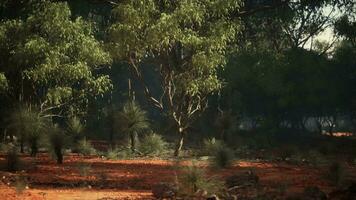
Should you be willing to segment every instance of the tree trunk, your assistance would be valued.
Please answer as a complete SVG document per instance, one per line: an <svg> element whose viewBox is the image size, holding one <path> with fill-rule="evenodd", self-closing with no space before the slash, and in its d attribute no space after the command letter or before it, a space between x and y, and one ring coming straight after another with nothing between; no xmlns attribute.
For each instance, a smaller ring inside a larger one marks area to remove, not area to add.
<svg viewBox="0 0 356 200"><path fill-rule="evenodd" d="M34 157L35 157L38 151L38 149L37 140L35 140L30 143L32 143L31 148L31 156Z"/></svg>
<svg viewBox="0 0 356 200"><path fill-rule="evenodd" d="M179 157L180 152L182 148L184 141L184 133L183 128L180 127L179 129L179 133L178 131L180 137L176 145L176 148L174 154L175 157Z"/></svg>
<svg viewBox="0 0 356 200"><path fill-rule="evenodd" d="M56 148L55 151L55 153L57 157L57 164L62 164L63 162L63 156L61 148Z"/></svg>
<svg viewBox="0 0 356 200"><path fill-rule="evenodd" d="M136 148L136 140L135 142L136 138L135 136L136 134L135 133L131 133L130 135L131 149L134 154L136 150L135 146Z"/></svg>
<svg viewBox="0 0 356 200"><path fill-rule="evenodd" d="M20 144L20 153L24 153L24 143L23 139L21 139Z"/></svg>

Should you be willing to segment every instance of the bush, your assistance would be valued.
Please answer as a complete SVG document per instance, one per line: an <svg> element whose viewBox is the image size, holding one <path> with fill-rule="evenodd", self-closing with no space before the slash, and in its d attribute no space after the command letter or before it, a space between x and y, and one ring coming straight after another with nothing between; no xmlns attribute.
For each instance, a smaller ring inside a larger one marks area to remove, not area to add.
<svg viewBox="0 0 356 200"><path fill-rule="evenodd" d="M234 153L230 148L223 146L215 150L215 152L211 160L211 164L213 167L220 168L225 168L231 166L232 163L234 159Z"/></svg>
<svg viewBox="0 0 356 200"><path fill-rule="evenodd" d="M19 139L22 154L24 150L24 145L26 141L31 149L31 156L36 156L39 146L39 142L42 137L47 129L49 123L48 119L43 116L43 113L40 112L39 109L34 106L22 106L18 109L13 111L10 115L8 128L14 132Z"/></svg>
<svg viewBox="0 0 356 200"><path fill-rule="evenodd" d="M96 154L96 150L92 147L91 143L85 139L81 139L83 140L79 141L75 148L77 152L81 154L86 156L89 155L94 155Z"/></svg>
<svg viewBox="0 0 356 200"><path fill-rule="evenodd" d="M89 175L91 169L91 165L88 163L80 162L77 166L77 168L79 172L80 176L85 177Z"/></svg>
<svg viewBox="0 0 356 200"><path fill-rule="evenodd" d="M130 150L132 149L124 148L119 148L115 147L115 148L112 149L112 148L107 151L105 156L106 158L111 160L126 159L134 157L134 153Z"/></svg>
<svg viewBox="0 0 356 200"><path fill-rule="evenodd" d="M84 127L79 118L75 117L72 117L67 123L67 127L66 132L71 138L73 145L76 146L84 139L84 137L83 133ZM75 152L78 149L74 149Z"/></svg>
<svg viewBox="0 0 356 200"><path fill-rule="evenodd" d="M14 145L10 144L4 147L6 150L6 158L5 156L6 164L6 170L9 171L15 171L19 170L20 166L20 159L19 157L17 148Z"/></svg>
<svg viewBox="0 0 356 200"><path fill-rule="evenodd" d="M199 191L203 191L208 195L215 194L219 194L222 190L224 186L223 182L214 177L207 178L204 171L199 167L194 165L187 167L183 169L183 172L179 175L178 180L178 195L186 196L191 197Z"/></svg>
<svg viewBox="0 0 356 200"><path fill-rule="evenodd" d="M57 125L53 125L52 130L52 131L49 135L49 142L48 140L50 150L51 150L57 162L57 164L62 164L63 162L63 155L65 146L68 140L66 135L64 133Z"/></svg>
<svg viewBox="0 0 356 200"><path fill-rule="evenodd" d="M223 142L219 140L214 139L216 138L212 138L210 139L204 139L203 142L203 149L204 153L203 154L211 156L215 154L216 151L224 146L225 146Z"/></svg>
<svg viewBox="0 0 356 200"><path fill-rule="evenodd" d="M151 133L149 134L144 136L144 137L139 146L139 150L145 155L150 155L155 156L159 155L163 153L167 150L167 142L164 141L161 135L155 134L156 133Z"/></svg>

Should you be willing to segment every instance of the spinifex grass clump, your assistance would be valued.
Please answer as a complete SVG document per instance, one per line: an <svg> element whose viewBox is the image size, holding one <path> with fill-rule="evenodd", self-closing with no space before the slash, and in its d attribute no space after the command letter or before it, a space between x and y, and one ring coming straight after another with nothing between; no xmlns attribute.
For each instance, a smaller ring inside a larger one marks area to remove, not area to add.
<svg viewBox="0 0 356 200"><path fill-rule="evenodd" d="M139 149L144 155L148 155L155 156L161 155L167 151L167 147L168 143L163 140L162 136L154 133L151 133L144 136L139 146Z"/></svg>
<svg viewBox="0 0 356 200"><path fill-rule="evenodd" d="M49 122L48 118L45 117L36 106L23 105L18 108L11 113L9 119L9 124L8 126L9 130L13 131L19 139L20 150L23 154L24 150L24 146L27 142L29 144L31 151L31 156L36 156L39 146L39 141L42 139L48 128Z"/></svg>
<svg viewBox="0 0 356 200"><path fill-rule="evenodd" d="M56 125L53 125L51 132L49 135L49 147L53 154L56 159L58 165L63 163L63 157L64 149L68 141L67 135Z"/></svg>
<svg viewBox="0 0 356 200"><path fill-rule="evenodd" d="M91 143L84 138L85 139L80 140L76 146L76 151L81 154L86 156L91 155L95 155L96 153L96 151L91 144Z"/></svg>
<svg viewBox="0 0 356 200"><path fill-rule="evenodd" d="M19 170L20 166L20 159L18 154L18 150L15 145L9 144L4 147L6 151L5 150L6 154L5 158L6 162L6 170L9 171L15 171Z"/></svg>
<svg viewBox="0 0 356 200"><path fill-rule="evenodd" d="M210 156L214 155L216 151L220 148L225 145L223 142L214 138L209 138L211 139L207 138L209 139L204 139L203 142L203 154Z"/></svg>
<svg viewBox="0 0 356 200"><path fill-rule="evenodd" d="M211 165L216 168L226 168L232 165L234 158L234 152L229 148L225 146L221 146L221 147L216 149L211 160Z"/></svg>
<svg viewBox="0 0 356 200"><path fill-rule="evenodd" d="M206 172L200 168L202 167L197 166L193 164L193 165L183 168L182 172L178 177L178 194L179 196L183 196L189 198L191 198L195 195L197 195L197 192L205 193L205 195L214 194L218 194L222 191L223 187L223 182L222 182L216 177L207 177Z"/></svg>
<svg viewBox="0 0 356 200"><path fill-rule="evenodd" d="M136 139L137 135L141 133L145 130L149 128L149 124L147 114L135 101L128 101L123 107L122 111L117 114L116 119L116 124L118 128L120 131L128 136L130 141L130 147L132 152L135 153L137 150Z"/></svg>

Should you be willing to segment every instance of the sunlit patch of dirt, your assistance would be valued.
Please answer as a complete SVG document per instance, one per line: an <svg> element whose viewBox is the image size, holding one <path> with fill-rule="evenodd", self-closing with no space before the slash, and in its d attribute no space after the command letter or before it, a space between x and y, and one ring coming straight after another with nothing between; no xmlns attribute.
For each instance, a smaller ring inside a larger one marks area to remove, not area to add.
<svg viewBox="0 0 356 200"><path fill-rule="evenodd" d="M31 158L27 156L22 157L25 167L23 171L16 173L0 172L0 177L6 177L0 180L0 196L5 196L5 199L103 199L148 199L152 198L151 193L152 186L161 182L172 182L178 169L177 165L184 166L191 165L193 162L189 160L178 162L163 160L148 159L126 160L106 160L99 157L89 156L85 157L74 154L70 154L65 157L65 161L62 165L58 165L45 154L41 154L36 158ZM247 171L252 171L259 176L260 183L267 191L270 188L287 187L289 192L300 193L306 186L317 186L325 192L329 192L334 189L324 177L325 169L311 167L306 165L300 166L277 162L250 162L246 161L236 162L231 168L220 170L209 168L207 161L197 161L193 163L199 166L207 171L208 175L213 175L223 180L229 176L244 173ZM13 184L16 176L21 176L26 177L29 188L25 190L21 195L16 194ZM85 175L81 171L81 166L86 166L86 171ZM356 174L354 167L350 167L349 171L353 174ZM3 156L0 156L0 162L4 162Z"/></svg>

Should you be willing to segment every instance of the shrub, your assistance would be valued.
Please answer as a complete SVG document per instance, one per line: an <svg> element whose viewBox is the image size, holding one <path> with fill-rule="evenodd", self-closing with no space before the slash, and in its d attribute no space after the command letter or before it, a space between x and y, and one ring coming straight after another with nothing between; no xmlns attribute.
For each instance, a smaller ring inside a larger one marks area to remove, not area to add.
<svg viewBox="0 0 356 200"><path fill-rule="evenodd" d="M221 147L216 149L213 156L211 160L211 164L213 167L220 168L224 168L229 167L232 163L234 159L234 155L233 151L229 148L224 146Z"/></svg>
<svg viewBox="0 0 356 200"><path fill-rule="evenodd" d="M216 138L212 138L210 139L204 139L203 142L203 150L205 155L209 155L210 156L214 155L216 151L224 146L225 146L223 142L219 140L214 139Z"/></svg>
<svg viewBox="0 0 356 200"><path fill-rule="evenodd" d="M66 133L70 136L74 147L77 147L78 143L84 139L84 137L83 133L84 127L79 118L77 117L73 117L67 122L67 126ZM76 150L78 149L74 148L74 152L76 152Z"/></svg>
<svg viewBox="0 0 356 200"><path fill-rule="evenodd" d="M26 178L21 176L19 177L17 177L15 182L14 184L16 191L17 194L22 194L24 190L28 188L28 184Z"/></svg>
<svg viewBox="0 0 356 200"><path fill-rule="evenodd" d="M139 147L140 152L141 152L145 155L150 155L155 156L159 155L163 153L167 150L167 142L164 141L161 135L155 134L156 133L151 133L147 135L145 135L140 144Z"/></svg>
<svg viewBox="0 0 356 200"><path fill-rule="evenodd" d="M149 124L146 111L142 110L140 106L136 103L133 101L128 101L123 107L122 111L118 113L119 114L115 117L116 125L121 132L126 134L129 138L130 140L132 153L136 151L136 138L137 134L141 133L149 127Z"/></svg>
<svg viewBox="0 0 356 200"><path fill-rule="evenodd" d="M91 143L85 139L82 139L82 140L78 142L77 146L75 148L77 152L83 155L94 155L96 154L96 150L92 147Z"/></svg>
<svg viewBox="0 0 356 200"><path fill-rule="evenodd" d="M178 180L178 195L188 196L191 197L199 191L204 191L208 194L205 195L215 194L219 194L222 191L224 183L215 177L213 177L207 178L204 171L199 167L193 164L192 166L189 166L183 169L183 172L179 175Z"/></svg>
<svg viewBox="0 0 356 200"><path fill-rule="evenodd" d="M19 157L17 148L14 145L10 144L4 147L6 150L6 158L5 156L6 164L6 170L9 171L15 171L19 170L20 166L20 159Z"/></svg>
<svg viewBox="0 0 356 200"><path fill-rule="evenodd" d="M106 158L111 160L126 159L134 157L135 154L129 149L127 148L119 148L115 147L115 148L112 149L112 148L107 151L105 156Z"/></svg>
<svg viewBox="0 0 356 200"><path fill-rule="evenodd" d="M42 137L47 129L48 125L48 119L44 117L42 113L34 106L22 106L10 114L9 123L9 129L13 130L16 135L19 139L21 150L23 153L25 141L27 142L31 149L31 156L35 156L38 151L39 141Z"/></svg>
<svg viewBox="0 0 356 200"><path fill-rule="evenodd" d="M77 169L79 170L80 177L81 176L85 177L88 176L91 169L91 165L87 163L81 162L77 165Z"/></svg>
<svg viewBox="0 0 356 200"><path fill-rule="evenodd" d="M64 133L57 125L53 125L52 130L52 131L49 135L49 147L53 154L57 162L57 164L62 164L63 162L63 157L64 149L68 139L67 140L67 136Z"/></svg>

